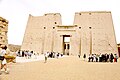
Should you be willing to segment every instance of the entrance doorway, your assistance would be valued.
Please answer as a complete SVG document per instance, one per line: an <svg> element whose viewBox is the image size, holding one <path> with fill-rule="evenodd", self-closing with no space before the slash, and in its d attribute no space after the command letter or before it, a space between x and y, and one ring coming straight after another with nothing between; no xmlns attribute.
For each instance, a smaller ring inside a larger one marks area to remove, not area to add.
<svg viewBox="0 0 120 80"><path fill-rule="evenodd" d="M63 35L63 54L65 55L69 55L70 43L70 35Z"/></svg>

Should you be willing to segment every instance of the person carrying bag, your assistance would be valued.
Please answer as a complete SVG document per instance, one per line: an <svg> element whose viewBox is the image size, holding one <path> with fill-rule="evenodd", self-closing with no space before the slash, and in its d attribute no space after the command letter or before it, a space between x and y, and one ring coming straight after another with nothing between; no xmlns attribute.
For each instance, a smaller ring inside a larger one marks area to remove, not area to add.
<svg viewBox="0 0 120 80"><path fill-rule="evenodd" d="M9 73L7 67L7 63L5 58L7 46L3 46L5 47L2 47L2 49L0 53L0 75L1 73L2 75L1 70L3 67L5 69L5 73L8 74Z"/></svg>

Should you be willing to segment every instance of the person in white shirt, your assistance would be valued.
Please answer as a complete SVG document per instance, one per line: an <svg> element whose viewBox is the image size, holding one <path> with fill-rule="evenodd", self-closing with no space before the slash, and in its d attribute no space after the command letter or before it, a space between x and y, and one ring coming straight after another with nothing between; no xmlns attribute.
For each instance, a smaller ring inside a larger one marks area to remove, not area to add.
<svg viewBox="0 0 120 80"><path fill-rule="evenodd" d="M49 55L49 52L47 52L44 54L45 58L45 64L47 61L47 59Z"/></svg>
<svg viewBox="0 0 120 80"><path fill-rule="evenodd" d="M3 67L5 69L5 73L8 74L9 73L8 70L7 66L7 62L4 56L6 55L6 52L7 46L3 46L5 47L2 47L2 49L0 53L0 56L4 58L1 60L0 61L0 72ZM1 75L1 71L0 73Z"/></svg>

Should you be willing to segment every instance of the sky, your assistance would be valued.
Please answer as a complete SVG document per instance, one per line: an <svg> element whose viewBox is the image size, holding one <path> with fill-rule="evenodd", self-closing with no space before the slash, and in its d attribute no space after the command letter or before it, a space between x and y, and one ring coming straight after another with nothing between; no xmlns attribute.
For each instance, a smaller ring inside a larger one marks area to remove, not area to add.
<svg viewBox="0 0 120 80"><path fill-rule="evenodd" d="M120 43L120 38L119 34L120 26L120 9L119 11L120 5L120 1L118 0L0 0L0 16L8 20L9 21L8 28L8 43L10 44L21 45L23 40L24 35L27 23L29 15L30 14L34 16L41 16L45 14L46 13L60 13L62 16L62 24L65 25L72 25L73 23L75 12L88 11L111 11L112 13L113 22L116 36L116 39L117 43Z"/></svg>

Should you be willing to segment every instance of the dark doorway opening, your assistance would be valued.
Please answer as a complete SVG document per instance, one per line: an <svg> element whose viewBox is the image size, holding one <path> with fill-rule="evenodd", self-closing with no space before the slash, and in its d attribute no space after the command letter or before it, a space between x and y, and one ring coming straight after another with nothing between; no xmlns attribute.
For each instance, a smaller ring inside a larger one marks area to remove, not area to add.
<svg viewBox="0 0 120 80"><path fill-rule="evenodd" d="M63 54L65 55L69 55L70 43L70 35L63 35Z"/></svg>

